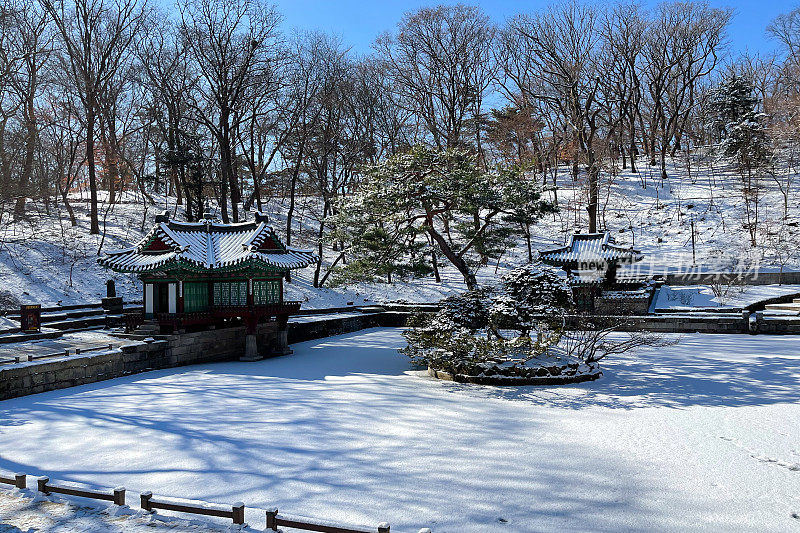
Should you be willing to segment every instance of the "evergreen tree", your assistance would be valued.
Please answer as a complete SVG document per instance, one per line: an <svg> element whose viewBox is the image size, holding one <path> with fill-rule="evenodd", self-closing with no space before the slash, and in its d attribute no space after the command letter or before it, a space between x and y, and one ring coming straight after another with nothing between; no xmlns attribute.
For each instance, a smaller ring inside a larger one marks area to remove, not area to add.
<svg viewBox="0 0 800 533"><path fill-rule="evenodd" d="M510 355L532 357L543 353L559 341L564 328L563 316L573 308L572 292L564 276L555 269L538 262L512 270L501 278L501 287L495 290L483 288L447 298L440 302L440 309L436 314L416 314L410 322L411 329L403 332L409 346L402 351L416 362L447 369L456 369L460 364L481 362L494 358L504 358ZM537 340L531 339L534 332Z"/></svg>
<svg viewBox="0 0 800 533"><path fill-rule="evenodd" d="M767 166L771 158L771 148L764 121L765 115L757 110L758 99L754 95L754 88L746 79L734 75L724 82L713 95L712 108L714 115L714 126L722 138L720 143L721 155L734 159L741 174L742 182L742 194L745 206L744 212L745 218L744 225L749 233L751 245L757 246L757 230L760 218L760 211L759 207L761 194L760 173L756 171Z"/></svg>
<svg viewBox="0 0 800 533"><path fill-rule="evenodd" d="M531 331L543 325L555 325L559 327L562 315L573 306L572 292L564 276L555 268L537 262L526 266L517 268L502 276L502 291L494 300L492 306L492 320L499 328L519 330L523 336L528 336Z"/></svg>
<svg viewBox="0 0 800 533"><path fill-rule="evenodd" d="M344 241L350 244L350 253L361 269L376 273L387 268L386 261L396 266L403 264L403 247L407 256L415 257L419 251L415 246L419 235L426 234L445 258L462 274L468 289L476 289L475 267L483 261L471 259L470 253L481 258L495 254L507 244L509 223L502 218L524 209L531 221L554 209L551 203L541 198L540 190L525 183L526 178L521 171L483 171L472 154L454 149L435 151L420 146L394 156L367 169L358 190L341 204L335 222L337 231ZM508 191L526 186L525 206L518 203L520 199ZM379 239L364 239L377 228L382 228Z"/></svg>
<svg viewBox="0 0 800 533"><path fill-rule="evenodd" d="M394 278L420 277L429 274L432 270L424 254L425 243L418 240L416 232L403 228L390 228L388 224L375 222L368 219L360 219L364 223L351 225L346 232L340 232L338 237L350 243L358 252L352 260L337 273L337 282L342 283L350 280L365 281L376 281L384 277L387 283L392 283Z"/></svg>
<svg viewBox="0 0 800 533"><path fill-rule="evenodd" d="M755 97L753 85L743 77L732 75L714 93L711 106L714 120L713 127L715 131L721 138L720 147L724 156L735 159L739 168L748 172L767 165L771 156L770 145L766 130L765 121L766 115L757 110L759 99Z"/></svg>

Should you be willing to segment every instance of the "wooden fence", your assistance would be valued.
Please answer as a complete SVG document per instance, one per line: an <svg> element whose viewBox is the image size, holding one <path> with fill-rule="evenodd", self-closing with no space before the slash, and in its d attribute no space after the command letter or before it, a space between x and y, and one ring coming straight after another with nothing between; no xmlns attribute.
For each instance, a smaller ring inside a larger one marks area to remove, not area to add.
<svg viewBox="0 0 800 533"><path fill-rule="evenodd" d="M240 525L244 524L244 504L240 502L233 504L231 511L201 506L182 504L153 500L151 491L140 494L140 500L141 508L146 511L151 512L157 509L219 517L232 519L234 524Z"/></svg>
<svg viewBox="0 0 800 533"><path fill-rule="evenodd" d="M266 511L267 530L279 531L278 527L282 526L291 528L324 533L374 533L375 530L360 529L356 529L325 524L318 522L314 522L297 519L293 519L282 517L278 514L278 508ZM377 533L390 533L390 525L387 523L382 523L377 526Z"/></svg>
<svg viewBox="0 0 800 533"><path fill-rule="evenodd" d="M140 496L140 505L142 510L153 513L157 509L231 519L235 525L244 525L244 504L240 502L232 504L231 510L223 509L218 505L206 506L172 502L153 498L152 492L142 492ZM279 526L323 533L374 533L376 529L358 529L327 524L321 522L280 516L276 508L266 511L267 530L278 531ZM89 490L52 484L47 476L37 478L37 490L44 494L55 493L78 497L109 501L116 505L125 505L126 491L122 486L106 492ZM27 475L22 473L17 473L12 477L0 475L0 484L8 484L20 489L27 489ZM390 533L390 525L386 522L377 525L377 533ZM418 533L431 533L431 529L423 528Z"/></svg>
<svg viewBox="0 0 800 533"><path fill-rule="evenodd" d="M59 486L50 484L48 477L39 477L37 480L37 487L38 491L45 494L56 493L86 498L109 501L113 502L116 505L125 505L125 487L114 488L111 494L107 493L70 487Z"/></svg>

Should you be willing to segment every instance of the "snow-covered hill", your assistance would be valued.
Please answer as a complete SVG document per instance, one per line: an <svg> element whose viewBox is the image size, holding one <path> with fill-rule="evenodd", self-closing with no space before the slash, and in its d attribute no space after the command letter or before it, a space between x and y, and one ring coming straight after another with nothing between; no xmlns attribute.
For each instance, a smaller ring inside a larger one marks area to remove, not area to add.
<svg viewBox="0 0 800 533"><path fill-rule="evenodd" d="M690 162L684 154L669 163L667 181L659 178L659 170L639 161L639 173L624 171L603 174L600 226L610 230L619 243L633 245L647 254L643 268L656 272L692 267L692 227L694 223L695 263L705 270L726 270L757 265L763 270L800 267L800 253L794 241L800 210L800 198L793 189L796 175L785 170L762 179L763 191L759 199L758 247L750 247L750 235L743 225L746 219L740 177L730 168L724 167L710 157L693 156ZM105 279L115 279L119 293L128 300L141 300L141 287L133 276L114 274L96 265L98 250L118 249L135 243L152 225L155 215L165 209L176 212L175 199L156 195L156 205L146 204L138 193L126 193L118 204L102 207L104 237L88 235L88 201L79 194L72 196L79 226L72 228L66 212L61 205L45 210L40 202L28 202L29 218L14 223L7 211L0 214L0 308L11 307L22 301L48 303L94 301L105 295ZM465 288L459 274L445 265L442 271L443 282L437 285L431 277L393 283L359 283L344 287L313 289L313 269L300 270L287 287L286 299L304 300L306 308L334 307L354 303L397 301L430 302ZM583 183L573 180L566 167L559 171L557 199L561 210L534 227L534 246L540 248L562 243L570 233L587 229ZM313 199L301 201L295 216L293 245L317 247ZM478 271L479 282L490 283L502 272L528 260L523 242ZM277 199L268 204L278 234L284 233L286 204ZM784 221L784 196L780 189L788 190L788 218ZM335 259L337 252L326 250L325 266Z"/></svg>

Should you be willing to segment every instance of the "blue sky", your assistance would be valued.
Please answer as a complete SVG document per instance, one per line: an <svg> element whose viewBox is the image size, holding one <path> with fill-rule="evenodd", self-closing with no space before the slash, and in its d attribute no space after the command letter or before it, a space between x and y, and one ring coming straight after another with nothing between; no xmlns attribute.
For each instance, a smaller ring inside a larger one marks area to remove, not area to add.
<svg viewBox="0 0 800 533"><path fill-rule="evenodd" d="M455 2L433 0L429 2L389 0L272 0L284 17L284 28L287 32L296 29L304 30L317 29L339 35L345 45L352 46L356 52L367 53L374 38L384 31L393 29L403 13L424 6ZM800 1L772 0L757 1L749 0L732 1L727 2L711 1L711 5L718 7L732 7L736 12L729 30L729 38L732 51L769 52L777 46L765 34L766 27L773 18L800 5ZM475 2L462 2L478 5L497 22L501 22L511 15L521 12L533 12L553 2L539 0L531 1L507 0L483 0ZM653 6L658 2L645 1L644 5Z"/></svg>

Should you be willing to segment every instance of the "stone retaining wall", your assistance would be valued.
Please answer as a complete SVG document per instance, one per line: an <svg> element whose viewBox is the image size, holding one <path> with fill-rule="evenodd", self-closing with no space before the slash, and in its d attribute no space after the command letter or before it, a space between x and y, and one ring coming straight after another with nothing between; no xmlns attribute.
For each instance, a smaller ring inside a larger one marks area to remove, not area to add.
<svg viewBox="0 0 800 533"><path fill-rule="evenodd" d="M748 313L739 314L717 315L713 316L661 315L636 316L632 317L596 316L590 317L594 324L604 327L614 326L621 331L648 331L662 333L696 333L731 334L800 334L800 317L765 317L760 313Z"/></svg>
<svg viewBox="0 0 800 533"><path fill-rule="evenodd" d="M404 327L410 312L377 312L349 316L304 322L290 322L288 326L288 340L289 344L333 336L356 331L373 327Z"/></svg>
<svg viewBox="0 0 800 533"><path fill-rule="evenodd" d="M236 360L245 353L245 329L243 326L158 337L150 341L132 341L118 349L97 354L49 359L0 368L0 400L85 384L147 371L201 363ZM277 322L259 324L257 332L259 346L263 352L268 353L275 348L278 330Z"/></svg>
<svg viewBox="0 0 800 533"><path fill-rule="evenodd" d="M428 375L441 380L482 385L498 385L502 386L509 385L515 386L532 385L564 385L581 383L598 379L603 375L600 371L589 374L579 374L571 376L524 377L517 377L497 375L491 376L474 376L459 374L454 375L448 372L428 367Z"/></svg>

